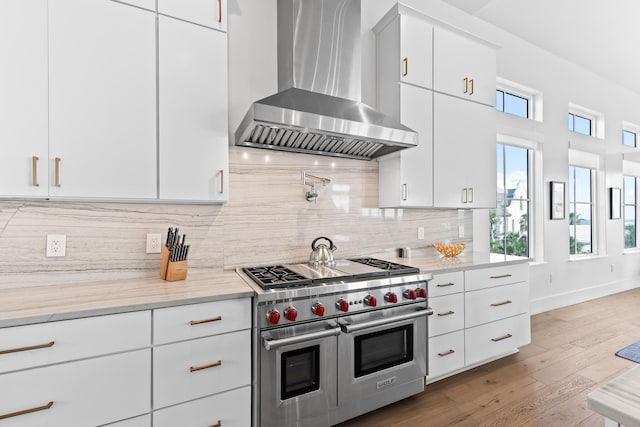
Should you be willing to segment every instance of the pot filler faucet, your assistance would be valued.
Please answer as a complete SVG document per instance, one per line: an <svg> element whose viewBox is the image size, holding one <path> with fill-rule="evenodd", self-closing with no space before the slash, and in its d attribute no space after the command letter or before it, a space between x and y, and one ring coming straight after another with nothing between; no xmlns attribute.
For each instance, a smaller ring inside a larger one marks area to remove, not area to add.
<svg viewBox="0 0 640 427"><path fill-rule="evenodd" d="M332 182L327 178L320 177L313 175L309 174L305 171L302 171L301 176L302 184L312 187L306 194L307 201L316 203L318 195L316 191L316 184L321 183L323 187L327 184ZM310 179L320 181L318 182L306 182Z"/></svg>

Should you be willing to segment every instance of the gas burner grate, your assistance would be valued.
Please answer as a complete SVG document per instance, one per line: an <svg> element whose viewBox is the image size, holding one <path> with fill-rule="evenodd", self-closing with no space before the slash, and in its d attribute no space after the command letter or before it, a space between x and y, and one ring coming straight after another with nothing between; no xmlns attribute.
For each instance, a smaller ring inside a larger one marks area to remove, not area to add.
<svg viewBox="0 0 640 427"><path fill-rule="evenodd" d="M243 268L243 271L248 275L258 284L265 289L294 286L309 285L312 283L311 279L305 277L282 265L277 265L273 266L267 266L259 267Z"/></svg>
<svg viewBox="0 0 640 427"><path fill-rule="evenodd" d="M350 261L366 265L372 267L387 271L390 275L403 274L416 274L420 272L419 268L404 265L396 263L375 258L357 258L348 260Z"/></svg>

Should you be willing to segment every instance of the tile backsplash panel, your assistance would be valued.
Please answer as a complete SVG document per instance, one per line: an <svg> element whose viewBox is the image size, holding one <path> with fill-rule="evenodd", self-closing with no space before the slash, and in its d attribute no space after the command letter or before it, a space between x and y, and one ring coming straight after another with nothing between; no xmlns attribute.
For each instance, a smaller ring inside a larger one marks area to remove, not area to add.
<svg viewBox="0 0 640 427"><path fill-rule="evenodd" d="M372 162L244 148L230 147L230 201L223 206L150 204L92 203L33 201L2 201L0 207L0 288L158 276L160 254L145 254L145 233L165 233L168 226L178 226L191 244L189 269L229 268L278 262L298 262L307 260L313 238L324 236L331 238L337 247L336 257L340 258L378 253L392 254L396 247L422 248L438 241L464 241L471 248L471 237L458 239L458 225L465 225L465 236L472 236L472 215L471 211L412 209L378 209L378 163ZM63 258L46 258L45 253L46 234L67 234L67 256ZM318 203L307 202L305 195L309 188L301 185L302 170L332 180L327 186L317 185ZM417 240L418 226L425 227L425 240Z"/></svg>

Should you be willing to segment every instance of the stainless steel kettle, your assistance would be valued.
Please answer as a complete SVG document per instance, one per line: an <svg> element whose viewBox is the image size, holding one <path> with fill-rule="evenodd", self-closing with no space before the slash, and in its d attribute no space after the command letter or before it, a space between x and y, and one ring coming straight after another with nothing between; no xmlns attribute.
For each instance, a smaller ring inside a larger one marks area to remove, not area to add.
<svg viewBox="0 0 640 427"><path fill-rule="evenodd" d="M333 253L337 248L329 238L325 237L319 237L312 241L311 245L312 251L309 257L309 264L313 266L327 266L331 267L336 265ZM322 239L326 240L329 244L329 246L323 243L316 245L317 241Z"/></svg>

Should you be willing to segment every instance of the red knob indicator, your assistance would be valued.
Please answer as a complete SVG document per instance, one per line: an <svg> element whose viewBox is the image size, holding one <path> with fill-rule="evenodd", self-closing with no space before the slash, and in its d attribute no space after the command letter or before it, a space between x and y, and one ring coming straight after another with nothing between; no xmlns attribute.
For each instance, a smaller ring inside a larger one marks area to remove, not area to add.
<svg viewBox="0 0 640 427"><path fill-rule="evenodd" d="M406 290L403 292L403 296L407 299L414 300L417 298L416 291L412 290Z"/></svg>
<svg viewBox="0 0 640 427"><path fill-rule="evenodd" d="M325 312L325 308L324 305L318 302L318 303L313 304L312 308L312 313L318 316L324 316Z"/></svg>
<svg viewBox="0 0 640 427"><path fill-rule="evenodd" d="M384 297L387 302L393 303L397 303L398 301L397 295L396 294L392 292L387 292Z"/></svg>
<svg viewBox="0 0 640 427"><path fill-rule="evenodd" d="M284 312L285 318L290 321L295 321L297 317L297 310L293 307L288 307Z"/></svg>
<svg viewBox="0 0 640 427"><path fill-rule="evenodd" d="M427 298L427 293L426 289L422 288L418 288L415 290L417 297L422 298Z"/></svg>
<svg viewBox="0 0 640 427"><path fill-rule="evenodd" d="M377 303L377 301L375 297L371 295L367 295L363 300L364 304L371 307L376 307Z"/></svg>
<svg viewBox="0 0 640 427"><path fill-rule="evenodd" d="M336 307L341 311L346 312L349 310L349 302L342 298L340 298L336 303Z"/></svg>
<svg viewBox="0 0 640 427"><path fill-rule="evenodd" d="M278 310L276 309L271 309L267 314L267 318L268 322L274 325L278 324L280 320L280 314Z"/></svg>

